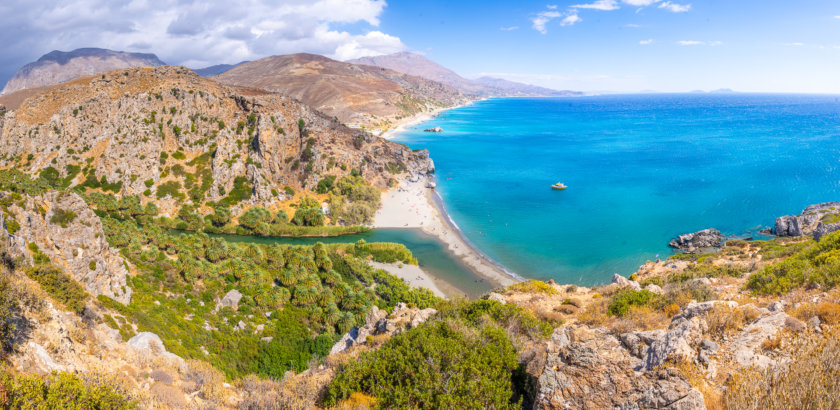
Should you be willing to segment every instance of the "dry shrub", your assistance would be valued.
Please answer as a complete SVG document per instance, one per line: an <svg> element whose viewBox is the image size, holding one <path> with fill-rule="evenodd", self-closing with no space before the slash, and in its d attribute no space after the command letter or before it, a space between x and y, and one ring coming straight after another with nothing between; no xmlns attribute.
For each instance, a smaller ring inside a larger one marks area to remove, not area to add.
<svg viewBox="0 0 840 410"><path fill-rule="evenodd" d="M183 393L177 388L160 382L156 382L151 385L150 390L151 393L158 403L173 408L184 408L187 403Z"/></svg>
<svg viewBox="0 0 840 410"><path fill-rule="evenodd" d="M665 306L663 309L664 314L668 317L672 317L680 313L681 309L679 305L675 303L671 303L671 304Z"/></svg>
<svg viewBox="0 0 840 410"><path fill-rule="evenodd" d="M644 331L667 327L669 323L669 318L663 312L648 306L631 306L628 313L619 319L615 319L609 326L612 332L617 334L626 333L632 331Z"/></svg>
<svg viewBox="0 0 840 410"><path fill-rule="evenodd" d="M331 378L332 372L327 372L321 376L306 372L297 375L292 372L287 372L280 384L280 395L279 400L280 408L287 409L309 409L313 408L322 395Z"/></svg>
<svg viewBox="0 0 840 410"><path fill-rule="evenodd" d="M840 305L833 303L827 302L823 302L816 306L816 316L819 317L821 322L830 325L834 325L840 323Z"/></svg>
<svg viewBox="0 0 840 410"><path fill-rule="evenodd" d="M760 347L764 350L768 351L777 350L781 347L781 343L782 339L780 334L777 334L773 337L767 338L762 342Z"/></svg>
<svg viewBox="0 0 840 410"><path fill-rule="evenodd" d="M709 328L709 333L719 338L728 334L732 334L740 330L746 322L745 314L743 309L736 307L732 307L719 303L706 313L706 318Z"/></svg>
<svg viewBox="0 0 840 410"><path fill-rule="evenodd" d="M186 363L182 380L193 383L193 391L198 391L201 398L208 401L222 403L225 397L224 376L217 370L208 363L197 360L191 360Z"/></svg>
<svg viewBox="0 0 840 410"><path fill-rule="evenodd" d="M241 380L241 385L243 392L243 398L238 407L243 410L260 409L281 409L281 386L276 382L269 380L265 380L253 375L250 375Z"/></svg>
<svg viewBox="0 0 840 410"><path fill-rule="evenodd" d="M675 362L677 363L669 362L665 365L671 367L678 369L683 374L690 385L698 390L703 395L705 405L708 410L721 410L725 408L722 392L715 386L707 381L704 370L695 363L685 362Z"/></svg>
<svg viewBox="0 0 840 410"><path fill-rule="evenodd" d="M563 305L569 305L573 306L577 308L581 308L583 306L583 302L579 299L575 298L568 298L563 301Z"/></svg>
<svg viewBox="0 0 840 410"><path fill-rule="evenodd" d="M729 379L725 396L727 407L733 409L758 409L765 410L788 409L837 409L840 405L840 339L840 329L834 327L821 334L814 334L806 338L795 339L785 350L792 358L786 368L771 368L763 370L754 368L746 368L735 374Z"/></svg>
<svg viewBox="0 0 840 410"><path fill-rule="evenodd" d="M578 320L582 323L595 327L596 326L601 326L605 325L613 320L607 313L607 303L608 301L602 298L598 298L584 308L577 316Z"/></svg>
<svg viewBox="0 0 840 410"><path fill-rule="evenodd" d="M811 303L800 303L799 305L789 309L787 312L790 315L802 321L806 321L817 315L817 310L815 305Z"/></svg>
<svg viewBox="0 0 840 410"><path fill-rule="evenodd" d="M563 305L555 306L553 310L562 314L570 315L575 314L578 310L578 308L572 305L568 305L564 304Z"/></svg>
<svg viewBox="0 0 840 410"><path fill-rule="evenodd" d="M364 410L374 408L376 405L376 399L372 397L359 392L353 392L348 398L348 399L338 404L334 409L337 410Z"/></svg>

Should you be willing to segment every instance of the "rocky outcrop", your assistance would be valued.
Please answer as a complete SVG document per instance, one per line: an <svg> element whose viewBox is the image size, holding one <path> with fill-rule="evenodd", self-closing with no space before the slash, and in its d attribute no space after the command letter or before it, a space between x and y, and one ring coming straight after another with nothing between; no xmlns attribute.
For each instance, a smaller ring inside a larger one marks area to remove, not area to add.
<svg viewBox="0 0 840 410"><path fill-rule="evenodd" d="M694 253L705 249L719 247L725 238L721 232L713 228L709 228L696 232L688 234L680 235L669 243L669 246L683 251L689 253Z"/></svg>
<svg viewBox="0 0 840 410"><path fill-rule="evenodd" d="M9 234L7 229L0 230L0 234L7 242L9 251L31 261L31 252L28 244L33 244L55 264L84 286L87 291L94 296L105 295L127 305L131 297L131 290L125 282L128 275L127 265L117 250L111 248L106 240L100 220L81 198L74 193L52 191L39 196L31 196L9 207L10 217L20 226L13 234ZM3 229L9 224L11 220L3 220Z"/></svg>
<svg viewBox="0 0 840 410"><path fill-rule="evenodd" d="M825 236L829 234L840 230L840 223L827 224L820 222L817 226L813 233L813 237L815 241L819 241Z"/></svg>
<svg viewBox="0 0 840 410"><path fill-rule="evenodd" d="M153 54L131 53L94 48L82 48L68 52L53 51L39 58L36 62L30 63L21 68L5 86L1 94L8 94L22 89L33 88L62 83L79 77L101 73L123 68L147 66L152 67L166 65Z"/></svg>
<svg viewBox="0 0 840 410"><path fill-rule="evenodd" d="M67 83L34 95L0 119L0 166L18 169L33 175L51 166L73 186L84 182L105 179L119 195L141 195L157 202L162 212L170 215L185 202L192 202L187 187L197 185L208 188L202 199L218 201L243 183L252 191L251 202L265 206L284 198L284 186L312 189L324 175L343 176L356 169L370 184L386 189L391 179L430 173L434 167L426 152L413 152L410 148L347 127L289 97L264 91L225 86L201 77L184 68L167 66L156 68L132 68ZM178 183L182 197L156 196L163 183ZM78 167L75 175L68 174L73 167Z"/></svg>
<svg viewBox="0 0 840 410"><path fill-rule="evenodd" d="M539 409L569 408L618 409L656 408L667 409L705 409L703 397L699 391L691 387L682 374L675 369L663 368L651 371L635 371L641 367L642 361L630 354L618 339L603 328L591 329L585 326L568 325L555 330L548 347L548 354L544 368L538 380L534 408Z"/></svg>
<svg viewBox="0 0 840 410"><path fill-rule="evenodd" d="M361 327L355 327L347 333L334 345L330 351L330 355L342 352L347 350L354 346L368 344L368 336L376 336L381 335L392 336L404 330L414 328L426 321L437 312L435 309L429 308L425 309L411 308L407 307L404 303L398 303L390 315L388 313L373 306L367 315L365 325Z"/></svg>
<svg viewBox="0 0 840 410"><path fill-rule="evenodd" d="M616 273L612 278L611 281L612 284L615 284L621 287L627 287L631 288L635 290L641 290L641 285L637 282L624 277Z"/></svg>
<svg viewBox="0 0 840 410"><path fill-rule="evenodd" d="M819 225L824 217L840 213L840 202L827 202L808 206L800 215L793 215L783 216L776 219L773 232L776 236L783 237L789 237L808 236L814 234Z"/></svg>

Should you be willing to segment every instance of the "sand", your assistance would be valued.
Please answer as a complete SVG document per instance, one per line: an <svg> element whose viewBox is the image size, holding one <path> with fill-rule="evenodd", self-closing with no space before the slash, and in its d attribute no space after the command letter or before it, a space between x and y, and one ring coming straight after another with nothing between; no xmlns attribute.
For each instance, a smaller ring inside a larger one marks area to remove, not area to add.
<svg viewBox="0 0 840 410"><path fill-rule="evenodd" d="M466 106L472 104L472 102L467 103L451 107L435 109L429 112L420 113L397 122L396 126L382 133L381 137L390 140L396 137L400 133L404 131L409 127L431 120L439 115L441 112Z"/></svg>
<svg viewBox="0 0 840 410"><path fill-rule="evenodd" d="M453 225L445 213L436 202L434 190L426 186L432 179L421 178L416 181L404 180L395 188L383 194L382 199L382 205L375 216L374 227L381 228L418 228L438 238L448 246L449 251L462 260L464 264L495 287L507 286L521 280L514 274L503 269L471 245ZM434 278L445 282L447 278Z"/></svg>
<svg viewBox="0 0 840 410"><path fill-rule="evenodd" d="M446 288L446 284L438 284L434 278L424 271L419 266L404 264L393 264L374 262L370 264L376 269L382 269L395 276L402 278L413 288L425 288L431 291L437 296L444 298L452 295L452 292L444 292L441 288Z"/></svg>

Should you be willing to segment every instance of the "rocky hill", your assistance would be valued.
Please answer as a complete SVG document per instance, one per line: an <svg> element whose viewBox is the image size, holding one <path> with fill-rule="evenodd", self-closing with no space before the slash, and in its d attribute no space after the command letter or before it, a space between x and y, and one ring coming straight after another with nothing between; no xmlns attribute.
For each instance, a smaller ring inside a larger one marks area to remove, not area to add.
<svg viewBox="0 0 840 410"><path fill-rule="evenodd" d="M350 64L311 54L294 54L266 58L240 65L215 77L221 83L265 89L289 95L312 107L321 111L345 124L365 126L369 128L386 128L395 121L422 112L438 108L454 106L468 100L455 88L430 80L386 69Z"/></svg>
<svg viewBox="0 0 840 410"><path fill-rule="evenodd" d="M145 66L154 67L166 65L153 54L132 53L95 48L81 48L69 52L53 51L43 56L36 61L23 66L6 85L0 94L9 94L19 90L35 88L62 83L79 77L101 73L124 68Z"/></svg>
<svg viewBox="0 0 840 410"><path fill-rule="evenodd" d="M579 92L550 90L546 88L490 77L483 77L476 80L470 80L463 77L420 54L407 52L402 52L388 55L361 58L347 61L350 63L380 67L436 81L453 87L467 95L480 97L533 96L566 96L583 95Z"/></svg>
<svg viewBox="0 0 840 410"><path fill-rule="evenodd" d="M220 64L193 70L198 74L204 77L211 77L219 75L231 69L247 62L248 61L244 61L237 64Z"/></svg>
<svg viewBox="0 0 840 410"><path fill-rule="evenodd" d="M413 152L404 145L389 142L361 131L346 128L331 118L288 97L264 91L225 86L199 76L188 69L168 66L157 68L133 68L74 80L27 98L0 118L0 166L20 170L35 176L47 173L56 184L66 186L82 185L123 195L141 195L158 203L166 212L184 202L216 201L245 191L254 203L267 204L286 199L285 187L313 189L319 180L328 175L342 176L356 171L375 186L386 187L393 177L430 170L432 166L426 152Z"/></svg>

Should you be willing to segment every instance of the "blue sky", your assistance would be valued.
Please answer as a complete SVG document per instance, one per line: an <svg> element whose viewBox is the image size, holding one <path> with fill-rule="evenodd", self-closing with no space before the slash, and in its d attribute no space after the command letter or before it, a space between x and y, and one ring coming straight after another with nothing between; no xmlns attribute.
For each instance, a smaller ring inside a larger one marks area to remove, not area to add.
<svg viewBox="0 0 840 410"><path fill-rule="evenodd" d="M0 83L7 81L19 67L50 51L92 47L157 54L163 61L195 68L296 52L313 52L341 60L400 51L417 51L467 77L489 75L561 89L616 92L710 90L729 87L738 91L840 93L840 0L761 1L751 0L629 0L552 1L388 0L232 0L224 2L185 0L6 0L0 3Z"/></svg>
<svg viewBox="0 0 840 410"><path fill-rule="evenodd" d="M400 38L405 44L464 75L473 76L485 73L554 87L585 90L634 91L647 90L676 91L727 88L745 91L767 91L840 93L840 2L835 0L765 1L661 1L630 0L598 3L567 2L431 2L392 1L382 14L379 29ZM559 16L538 25L541 12ZM647 6L636 6L626 3L653 3ZM600 7L608 10L579 7L573 5Z"/></svg>

